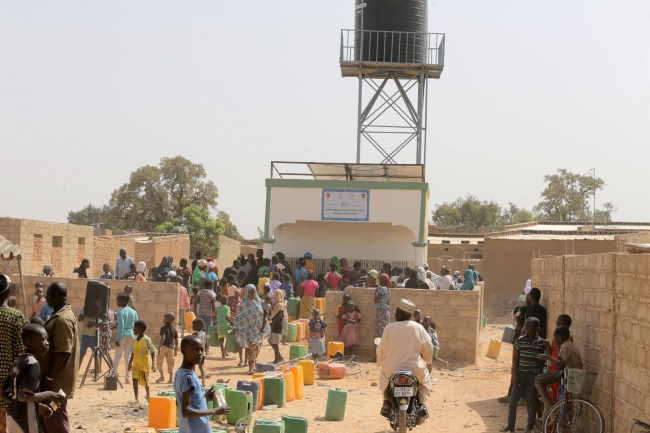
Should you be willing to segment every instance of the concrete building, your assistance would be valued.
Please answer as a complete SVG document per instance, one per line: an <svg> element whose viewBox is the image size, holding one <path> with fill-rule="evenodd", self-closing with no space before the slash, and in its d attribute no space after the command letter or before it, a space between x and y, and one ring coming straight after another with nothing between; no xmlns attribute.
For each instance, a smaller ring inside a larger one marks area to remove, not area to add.
<svg viewBox="0 0 650 433"><path fill-rule="evenodd" d="M300 257L308 250L317 258L345 257L361 260L373 260L393 262L425 263L428 245L426 236L429 192L422 165L412 165L297 163L284 163L272 162L272 177L266 180L266 212L263 243L265 257L270 257L273 251L281 251L288 257Z"/></svg>

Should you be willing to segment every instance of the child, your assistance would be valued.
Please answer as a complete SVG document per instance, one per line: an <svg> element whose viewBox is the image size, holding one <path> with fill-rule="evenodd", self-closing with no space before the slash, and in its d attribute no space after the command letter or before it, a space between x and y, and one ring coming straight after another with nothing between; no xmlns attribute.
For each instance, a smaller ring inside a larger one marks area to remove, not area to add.
<svg viewBox="0 0 650 433"><path fill-rule="evenodd" d="M44 326L45 323L42 318L38 316L35 316L31 318L29 323L34 324L41 325L39 326Z"/></svg>
<svg viewBox="0 0 650 433"><path fill-rule="evenodd" d="M208 280L204 280L202 290L199 291L196 300L196 306L197 316L204 320L205 328L202 330L207 333L209 327L212 323L212 319L214 306L217 296L214 291L212 281ZM206 354L210 354L209 353L206 348Z"/></svg>
<svg viewBox="0 0 650 433"><path fill-rule="evenodd" d="M200 318L196 318L192 323L192 327L195 332L192 335L197 337L202 344L203 349L202 354L202 360L198 363L201 374L201 378L202 386L205 386L205 382L206 376L204 368L205 354L205 348L207 345L207 335L203 330L205 327L205 322Z"/></svg>
<svg viewBox="0 0 650 433"><path fill-rule="evenodd" d="M137 266L135 263L131 263L129 271L120 277L120 279L125 280L131 280L131 281L135 280L135 279L137 272Z"/></svg>
<svg viewBox="0 0 650 433"><path fill-rule="evenodd" d="M176 280L187 288L189 283L189 279L192 273L191 268L187 266L187 258L181 258L179 262L179 267L177 270L177 278L181 276L181 281Z"/></svg>
<svg viewBox="0 0 650 433"><path fill-rule="evenodd" d="M181 352L183 356L182 364L175 374L174 387L177 404L180 409L180 418L179 433L212 433L209 417L213 415L227 415L230 411L229 406L222 406L212 409L207 409L207 400L213 401L215 397L214 387L203 393L194 369L196 365L202 363L204 358L204 345L198 336L192 334L183 338L181 342Z"/></svg>
<svg viewBox="0 0 650 433"><path fill-rule="evenodd" d="M432 321L430 316L424 316L422 320L422 325L425 329L431 338L433 346L433 359L442 362L446 364L448 370L448 362L438 358L439 348L440 350L438 335L436 329L436 324ZM432 369L432 364L427 365L430 373Z"/></svg>
<svg viewBox="0 0 650 433"><path fill-rule="evenodd" d="M166 360L169 374L169 379L168 383L173 383L172 373L173 375L174 357L178 355L178 334L176 328L172 326L175 320L175 316L173 312L169 312L164 315L163 321L164 325L160 330L160 335L161 337L158 352L159 353L157 367L160 373L160 378L155 382L159 383L164 382L163 362L164 358Z"/></svg>
<svg viewBox="0 0 650 433"><path fill-rule="evenodd" d="M39 403L45 399L61 405L65 400L65 396L52 391L39 392L40 372L40 366L34 355L41 356L45 355L49 348L47 333L43 327L35 324L28 324L22 330L21 337L26 350L16 358L9 370L9 374L2 387L1 399L10 403L7 412L7 427L9 432L43 432L42 420L38 413L49 418L54 411L47 405Z"/></svg>
<svg viewBox="0 0 650 433"><path fill-rule="evenodd" d="M339 340L344 343L344 355L348 356L352 354L352 347L356 346L360 344L358 327L361 320L361 315L358 311L354 302L350 300L347 304L346 311L342 318L344 323L344 327Z"/></svg>
<svg viewBox="0 0 650 433"><path fill-rule="evenodd" d="M316 360L319 356L323 356L327 353L323 341L324 331L327 326L326 322L320 318L320 312L317 308L312 311L313 318L309 322L309 327L310 333L308 338L309 344L309 350L314 360Z"/></svg>
<svg viewBox="0 0 650 433"><path fill-rule="evenodd" d="M366 268L362 268L360 272L361 276L357 279L356 284L357 287L365 287L367 283L367 275L368 271Z"/></svg>
<svg viewBox="0 0 650 433"><path fill-rule="evenodd" d="M341 283L342 277L338 272L338 265L335 263L330 263L330 270L325 276L325 281L327 285L328 289L330 289L338 291Z"/></svg>
<svg viewBox="0 0 650 433"><path fill-rule="evenodd" d="M144 334L147 328L147 324L142 319L135 322L133 330L136 337L133 343L132 351L128 369L133 375L133 386L135 399L130 404L135 405L139 405L138 396L139 385L144 386L146 393L145 399L148 401L150 396L149 377L149 372L156 372L155 360L155 356L157 352L149 337Z"/></svg>
<svg viewBox="0 0 650 433"><path fill-rule="evenodd" d="M134 310L136 310L135 302L133 296L133 287L130 283L124 287L124 291L129 297L127 304L128 306Z"/></svg>
<svg viewBox="0 0 650 433"><path fill-rule="evenodd" d="M554 341L554 345L560 348L556 359L546 354L539 355L539 359L549 361L556 370L541 374L535 379L535 386L539 392L544 404L544 413L543 418L545 417L553 403L551 401L547 392L546 387L551 384L560 383L565 368L583 369L583 363L580 352L570 340L570 329L566 326L560 325L555 330L553 335Z"/></svg>
<svg viewBox="0 0 650 433"><path fill-rule="evenodd" d="M9 308L14 308L14 310L17 303L17 298L14 296L10 296L8 299L8 300L7 304Z"/></svg>
<svg viewBox="0 0 650 433"><path fill-rule="evenodd" d="M135 336L134 331L134 326L138 318L137 312L128 306L129 294L122 292L117 295L117 304L120 308L117 312L116 316L117 328L117 333L115 341L116 353L113 363L113 375L118 375L117 372L123 353L126 352L125 359L125 363L128 364L129 353L132 351L132 347ZM131 374L127 367L125 382L130 383Z"/></svg>
<svg viewBox="0 0 650 433"><path fill-rule="evenodd" d="M216 313L217 335L220 345L223 360L224 359L229 359L228 354L225 347L225 340L228 331L232 323L230 316L230 308L227 304L227 296L221 294L220 299L220 305L216 307Z"/></svg>
<svg viewBox="0 0 650 433"><path fill-rule="evenodd" d="M283 281L280 286L280 290L281 288L285 293L285 299L289 299L293 297L294 291L293 285L291 283L291 278L289 274L285 274L284 276L283 274Z"/></svg>
<svg viewBox="0 0 650 433"><path fill-rule="evenodd" d="M270 288L270 294L272 295L275 290L279 289L281 285L281 281L280 280L281 276L279 272L274 272L273 274L273 278L270 280L268 284Z"/></svg>
<svg viewBox="0 0 650 433"><path fill-rule="evenodd" d="M264 313L262 324L261 332L264 332L266 336L269 335L271 331L266 329L269 327L270 310L271 310L272 297L268 294L264 296L262 304L263 313ZM266 331L269 331L269 333L267 334Z"/></svg>
<svg viewBox="0 0 650 433"><path fill-rule="evenodd" d="M537 318L531 317L525 321L523 335L515 342L513 352L512 381L513 385L508 412L508 424L499 431L504 432L515 432L515 426L517 407L521 397L528 398L528 415L526 433L532 433L536 421L538 401L535 386L535 378L543 371L544 361L538 358L547 353L546 348L539 334L540 324Z"/></svg>
<svg viewBox="0 0 650 433"><path fill-rule="evenodd" d="M43 285L40 281L35 284L35 299L32 305L32 311L30 319L34 317L39 315L42 307L47 304L44 296L44 292Z"/></svg>
<svg viewBox="0 0 650 433"><path fill-rule="evenodd" d="M419 309L415 309L412 315L412 320L417 323L422 325L421 318L421 312ZM426 327L425 328L426 330Z"/></svg>
<svg viewBox="0 0 650 433"><path fill-rule="evenodd" d="M283 291L279 290L274 293L274 298L275 302L272 307L270 315L271 321L271 333L268 340L269 343L273 349L274 353L274 359L273 363L277 364L278 363L284 361L284 359L280 353L279 348L282 338L284 319L285 315Z"/></svg>
<svg viewBox="0 0 650 433"><path fill-rule="evenodd" d="M114 278L110 271L110 267L108 263L104 263L103 266L103 274L101 274L99 278L102 279L104 279L113 280Z"/></svg>
<svg viewBox="0 0 650 433"><path fill-rule="evenodd" d="M338 326L339 336L341 333L345 325L343 321L343 317L347 310L347 306L350 301L351 303L351 295L348 293L343 293L342 304L337 307L337 312ZM359 308L355 306L355 311L360 312Z"/></svg>

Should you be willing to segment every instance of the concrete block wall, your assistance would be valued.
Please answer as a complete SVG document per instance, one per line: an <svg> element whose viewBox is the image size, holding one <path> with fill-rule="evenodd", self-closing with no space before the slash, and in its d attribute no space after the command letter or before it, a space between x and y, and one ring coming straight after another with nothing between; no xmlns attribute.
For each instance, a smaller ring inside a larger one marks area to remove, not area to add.
<svg viewBox="0 0 650 433"><path fill-rule="evenodd" d="M163 317L165 312L174 312L178 314L179 285L174 283L136 282L130 281L134 288L133 294L139 319L144 320L148 326L147 333L154 341L158 341L156 337L159 333L159 329L163 326ZM57 281L65 283L68 288L68 300L77 316L80 309L85 303L86 287L88 280L75 278L51 278L30 275L24 277L28 309L31 309L31 304L33 300L34 286L36 282L42 282L46 288L52 282ZM126 281L118 281L102 280L111 286L110 303L110 308L116 312L118 308L116 302L117 295L127 283ZM22 311L22 300L18 275L11 275L12 281L17 281L18 291L18 302L17 306Z"/></svg>
<svg viewBox="0 0 650 433"><path fill-rule="evenodd" d="M41 272L44 264L52 264L56 274L70 275L74 268L78 267L82 258L88 258L93 263L93 227L20 219L4 217L0 219L0 235L19 244L22 252L22 259L23 272L27 274L36 274ZM17 262L7 266L1 266L8 272L17 272ZM54 236L61 238L61 246L52 245Z"/></svg>
<svg viewBox="0 0 650 433"><path fill-rule="evenodd" d="M233 262L241 252L241 242L224 236L219 236L220 247L219 256L216 258L215 263L219 270L219 276L220 278L227 267L231 267ZM194 258L194 251L188 258ZM204 252L203 257L207 259L207 255Z"/></svg>
<svg viewBox="0 0 650 433"><path fill-rule="evenodd" d="M422 311L422 315L430 315L437 326L441 348L439 356L443 359L448 360L475 362L478 348L480 323L482 286L478 285L475 291L435 291L411 289L391 289L391 296L389 304L391 311L391 322L394 321L394 312L401 299L409 299ZM349 288L345 290L351 294L353 301L359 306L362 316L362 321L359 328L361 340L361 346L355 349L355 353L367 358L374 357L375 319L374 289L366 288ZM339 337L336 316L336 311L342 300L343 292L326 292L326 318L329 325L326 329L326 341L338 341Z"/></svg>
<svg viewBox="0 0 650 433"><path fill-rule="evenodd" d="M123 237L101 236L94 236L93 255L95 260L91 262L92 278L98 278L103 272L102 268L104 263L108 263L111 271L114 274L116 261L119 257L119 250L123 247L127 249L127 256L133 257L135 261L136 249L135 238Z"/></svg>
<svg viewBox="0 0 650 433"><path fill-rule="evenodd" d="M549 311L549 323L553 323L558 314L567 313L573 318L572 333L575 343L581 351L586 370L598 373L595 390L590 398L604 414L607 432L630 431L632 418L646 417L650 410L650 350L650 320L648 316L650 303L650 255L611 254L569 256L546 259L535 259L532 264L533 285L542 289L543 303Z"/></svg>

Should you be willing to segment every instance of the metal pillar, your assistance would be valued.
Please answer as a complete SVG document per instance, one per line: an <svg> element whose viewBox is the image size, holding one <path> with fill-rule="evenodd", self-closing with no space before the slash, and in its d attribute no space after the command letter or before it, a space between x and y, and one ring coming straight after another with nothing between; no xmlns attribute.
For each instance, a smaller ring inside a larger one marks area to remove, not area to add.
<svg viewBox="0 0 650 433"><path fill-rule="evenodd" d="M418 75L406 76L400 76L398 71L388 71L380 77L375 74L370 78L360 66L358 77L359 82L357 132L357 163L361 163L361 145L366 142L370 144L378 151L382 158L379 163L397 164L396 156L413 141L415 144L415 164L426 164L426 142L427 78L423 69ZM371 98L364 104L364 86L370 92ZM416 99L417 105L411 102Z"/></svg>

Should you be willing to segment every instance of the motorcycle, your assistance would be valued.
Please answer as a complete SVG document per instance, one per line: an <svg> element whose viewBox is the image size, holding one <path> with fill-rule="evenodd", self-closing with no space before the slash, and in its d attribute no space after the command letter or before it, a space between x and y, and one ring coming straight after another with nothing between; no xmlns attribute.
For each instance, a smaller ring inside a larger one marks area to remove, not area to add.
<svg viewBox="0 0 650 433"><path fill-rule="evenodd" d="M405 433L418 425L423 424L428 415L425 408L421 408L417 398L419 383L417 377L410 371L397 371L390 378L388 387L391 397L391 407L388 417L389 421L392 428L400 433Z"/></svg>

